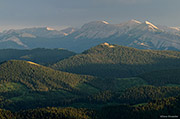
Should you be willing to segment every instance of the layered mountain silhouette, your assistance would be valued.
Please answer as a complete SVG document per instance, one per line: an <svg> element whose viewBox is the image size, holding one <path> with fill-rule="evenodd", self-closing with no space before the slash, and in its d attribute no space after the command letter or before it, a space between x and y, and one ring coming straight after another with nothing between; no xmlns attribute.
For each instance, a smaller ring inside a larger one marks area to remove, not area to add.
<svg viewBox="0 0 180 119"><path fill-rule="evenodd" d="M0 48L9 48L28 49L40 47L43 48L65 48L77 52L81 52L99 44L105 42L141 49L169 50L180 50L180 31L178 27L171 27L155 25L148 21L142 22L135 20L131 20L120 24L112 24L105 21L94 21L84 24L80 29L73 28L69 28L58 31L48 27L38 28L29 28L18 30L11 30L0 33Z"/></svg>

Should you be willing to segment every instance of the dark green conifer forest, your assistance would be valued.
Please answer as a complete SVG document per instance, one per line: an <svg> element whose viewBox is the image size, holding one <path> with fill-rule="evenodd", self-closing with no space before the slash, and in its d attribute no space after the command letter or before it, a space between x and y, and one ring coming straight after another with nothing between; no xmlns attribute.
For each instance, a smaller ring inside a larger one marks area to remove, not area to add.
<svg viewBox="0 0 180 119"><path fill-rule="evenodd" d="M0 50L0 119L158 119L162 116L173 116L178 119L180 115L180 52L176 51L143 50L110 44L111 45L101 44L79 54L74 53L66 50L58 49L43 49L21 50Z"/></svg>

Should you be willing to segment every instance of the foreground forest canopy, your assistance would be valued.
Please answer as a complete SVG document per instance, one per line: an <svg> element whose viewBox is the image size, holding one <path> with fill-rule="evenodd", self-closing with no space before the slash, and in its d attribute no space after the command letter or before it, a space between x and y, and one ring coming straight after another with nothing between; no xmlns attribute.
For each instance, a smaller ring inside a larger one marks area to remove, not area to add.
<svg viewBox="0 0 180 119"><path fill-rule="evenodd" d="M180 67L180 52L176 51L167 51L141 50L112 44L104 43L78 54L66 50L58 49L51 50L49 49L36 49L28 51L20 50L1 50L1 52L19 52L19 56L15 57L13 53L8 56L3 55L5 60L0 63L0 118L3 119L122 119L153 119L157 119L161 116L173 116L178 118L180 113ZM29 60L26 56L30 57ZM44 55L38 55L42 53Z"/></svg>

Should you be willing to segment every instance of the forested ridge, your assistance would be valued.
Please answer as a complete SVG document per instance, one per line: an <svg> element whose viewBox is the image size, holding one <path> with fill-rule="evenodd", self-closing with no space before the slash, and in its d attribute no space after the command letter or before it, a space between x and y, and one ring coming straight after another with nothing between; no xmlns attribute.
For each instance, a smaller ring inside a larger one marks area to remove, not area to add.
<svg viewBox="0 0 180 119"><path fill-rule="evenodd" d="M76 85L80 82L82 82L89 78L90 79L94 77L88 76L79 75L63 72L54 70L50 68L34 63L35 62L25 61L11 60L6 62L5 62L0 65L0 76L1 82L16 82L20 83L33 90L42 91L47 91L53 89L64 89L69 90L67 89L73 87Z"/></svg>
<svg viewBox="0 0 180 119"><path fill-rule="evenodd" d="M140 74L149 72L157 70L170 69L179 68L180 66L180 52L172 51L162 51L146 50L142 50L116 45L105 44L101 44L88 50L83 52L83 53L76 55L58 62L51 66L53 68L59 70L68 72L81 74L85 74L102 77L128 77L135 76Z"/></svg>

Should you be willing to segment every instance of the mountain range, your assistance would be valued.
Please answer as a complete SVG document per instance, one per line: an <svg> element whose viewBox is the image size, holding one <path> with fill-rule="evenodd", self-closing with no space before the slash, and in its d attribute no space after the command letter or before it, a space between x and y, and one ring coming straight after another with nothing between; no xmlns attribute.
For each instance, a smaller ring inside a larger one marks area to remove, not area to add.
<svg viewBox="0 0 180 119"><path fill-rule="evenodd" d="M0 48L3 49L12 48L21 49L44 48L63 48L77 52L81 52L99 44L106 42L114 44L142 49L168 50L180 50L180 27L171 27L156 25L153 24L148 21L142 22L135 20L129 20L131 21L124 22L120 24L111 24L105 21L93 21L85 24L80 28L72 28L72 27L58 31L48 27L34 28L28 28L17 30L11 30L5 31L0 33Z"/></svg>
<svg viewBox="0 0 180 119"><path fill-rule="evenodd" d="M141 22L135 20L131 20L120 24L111 24L105 21L93 21L83 25L81 28L74 28L70 27L60 31L47 27L26 28L24 29L4 31L0 33L0 118L4 119L69 119L139 119L143 118L150 119L158 119L160 115L174 115L179 118L180 110L180 77L180 28L155 25L147 21Z"/></svg>

